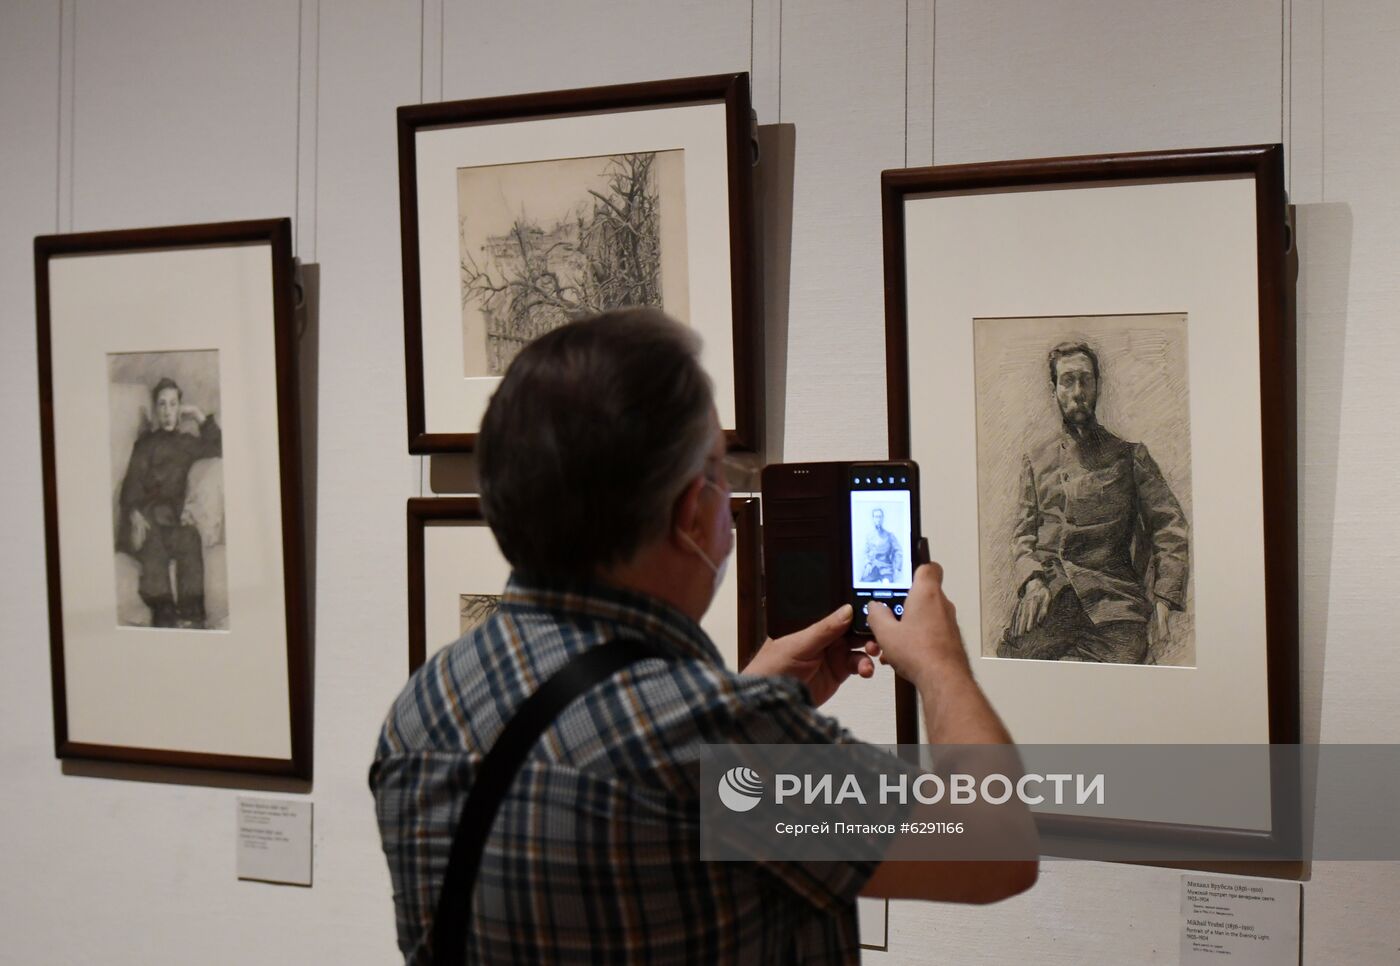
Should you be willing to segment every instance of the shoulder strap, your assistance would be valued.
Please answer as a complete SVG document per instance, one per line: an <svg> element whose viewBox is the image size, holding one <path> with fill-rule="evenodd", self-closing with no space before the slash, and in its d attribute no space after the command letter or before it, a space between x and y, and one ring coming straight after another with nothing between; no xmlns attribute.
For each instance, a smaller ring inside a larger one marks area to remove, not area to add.
<svg viewBox="0 0 1400 966"><path fill-rule="evenodd" d="M546 729L573 700L627 666L643 659L669 657L648 641L618 640L591 648L571 659L520 706L487 754L472 785L458 823L432 926L433 962L439 966L454 966L465 960L466 928L478 867L498 809L526 757Z"/></svg>

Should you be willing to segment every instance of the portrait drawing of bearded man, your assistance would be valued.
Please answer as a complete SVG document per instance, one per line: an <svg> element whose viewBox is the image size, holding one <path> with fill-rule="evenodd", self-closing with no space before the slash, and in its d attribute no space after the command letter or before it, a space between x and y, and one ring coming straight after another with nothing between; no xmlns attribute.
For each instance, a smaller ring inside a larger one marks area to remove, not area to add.
<svg viewBox="0 0 1400 966"><path fill-rule="evenodd" d="M997 648L998 657L1136 664L1151 663L1171 642L1170 612L1184 610L1188 571L1188 523L1179 502L1144 444L1123 441L1097 421L1096 410L1102 378L1098 355L1088 344L1079 342L1058 344L1047 356L1052 393L1061 417L1060 432L1023 455L1017 521L1013 536L1013 577L1018 597Z"/></svg>

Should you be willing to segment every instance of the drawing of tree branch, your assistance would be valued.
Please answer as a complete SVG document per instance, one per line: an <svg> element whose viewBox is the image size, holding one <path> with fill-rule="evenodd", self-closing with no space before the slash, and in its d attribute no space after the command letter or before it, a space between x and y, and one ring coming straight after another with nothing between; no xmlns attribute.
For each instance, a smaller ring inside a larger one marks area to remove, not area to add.
<svg viewBox="0 0 1400 966"><path fill-rule="evenodd" d="M570 319L625 306L661 306L660 200L653 152L610 157L595 187L586 187L577 204L549 223L531 218L523 205L506 235L488 236L479 260L464 247L460 264L463 306L476 303L485 318L488 369L500 374L524 345ZM465 236L465 220L458 229Z"/></svg>

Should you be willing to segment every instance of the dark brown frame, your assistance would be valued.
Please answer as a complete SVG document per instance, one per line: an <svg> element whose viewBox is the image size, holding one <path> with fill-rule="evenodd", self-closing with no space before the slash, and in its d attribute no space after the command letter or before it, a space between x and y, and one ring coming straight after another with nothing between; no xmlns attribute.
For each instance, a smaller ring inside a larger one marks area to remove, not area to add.
<svg viewBox="0 0 1400 966"><path fill-rule="evenodd" d="M748 73L736 73L398 107L397 118L407 397L408 449L415 454L470 452L475 448L476 433L426 433L424 388L416 162L416 134L422 128L487 124L548 116L617 113L639 108L721 101L726 105L727 160L733 355L735 385L736 427L726 433L731 451L757 452L761 442L763 395L763 330L754 234L754 153Z"/></svg>
<svg viewBox="0 0 1400 966"><path fill-rule="evenodd" d="M309 780L313 771L311 654L307 622L301 458L298 351L293 322L293 264L290 218L41 236L34 239L40 413L51 659L56 757L287 776ZM270 335L275 347L284 580L291 757L280 759L74 742L68 739L58 529L61 521L57 504L48 260L64 256L201 247L229 247L249 244L270 244L274 326Z"/></svg>
<svg viewBox="0 0 1400 966"><path fill-rule="evenodd" d="M407 502L408 653L410 675L424 663L426 655L424 528L436 524L486 526L478 497L452 497L447 498L410 498ZM739 623L738 660L741 668L751 660L763 641L761 609L761 549L759 499L731 498L731 508L736 532L735 561L738 584L738 619Z"/></svg>
<svg viewBox="0 0 1400 966"><path fill-rule="evenodd" d="M1294 277L1287 270L1293 247L1287 230L1282 145L1261 145L978 163L883 171L882 184L889 450L891 459L910 458L909 369L904 208L906 197L1129 182L1169 182L1245 175L1255 179L1262 459L1269 732L1272 745L1299 742L1297 467L1296 424L1296 336L1292 313ZM1297 832L1297 789L1276 780L1272 790L1274 830L1270 833L1064 816L1040 816L1042 834L1072 838L1128 835L1155 842L1223 848L1238 854L1269 854ZM897 697L898 741L917 743L917 701L912 687L901 681Z"/></svg>

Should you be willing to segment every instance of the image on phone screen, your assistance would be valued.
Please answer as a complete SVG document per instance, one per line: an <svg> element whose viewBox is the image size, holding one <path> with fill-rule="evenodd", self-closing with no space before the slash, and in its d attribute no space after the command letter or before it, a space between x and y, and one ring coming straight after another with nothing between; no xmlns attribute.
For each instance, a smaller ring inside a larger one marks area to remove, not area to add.
<svg viewBox="0 0 1400 966"><path fill-rule="evenodd" d="M902 616L904 601L912 584L913 544L910 498L911 486L908 473L897 467L857 467L852 473L850 490L851 572L852 599L856 610L856 629L865 629L866 606L871 599L880 600L892 609L896 616Z"/></svg>

